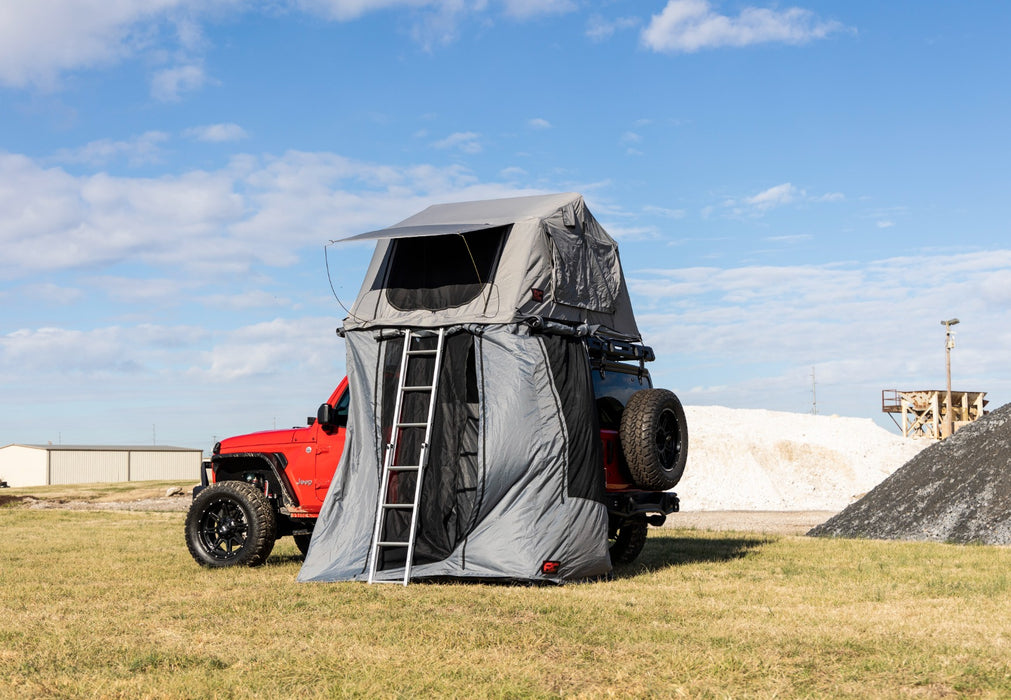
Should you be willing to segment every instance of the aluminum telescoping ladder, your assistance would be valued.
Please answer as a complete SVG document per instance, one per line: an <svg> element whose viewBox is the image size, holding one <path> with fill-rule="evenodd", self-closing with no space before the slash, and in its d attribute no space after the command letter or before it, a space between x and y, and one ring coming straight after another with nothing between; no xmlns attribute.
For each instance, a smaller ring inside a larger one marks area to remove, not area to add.
<svg viewBox="0 0 1011 700"><path fill-rule="evenodd" d="M424 471L428 462L445 335L445 329L438 329L436 347L432 349L423 349L416 347L416 342L426 336L418 336L408 329L405 333L390 441L387 445L381 477L374 531L369 556L368 583L401 583L406 586L409 581L412 567ZM376 579L381 552L390 549L407 549L402 581ZM392 474L416 472L414 490L410 503L389 503L389 484ZM400 463L399 447L403 429L424 429L424 435L416 465ZM411 514L407 541L385 539L384 527L389 511L398 511ZM405 399L408 394L427 396L427 417L425 423L401 421ZM419 385L407 385L407 379L412 360L421 360L425 358L434 359L431 378Z"/></svg>

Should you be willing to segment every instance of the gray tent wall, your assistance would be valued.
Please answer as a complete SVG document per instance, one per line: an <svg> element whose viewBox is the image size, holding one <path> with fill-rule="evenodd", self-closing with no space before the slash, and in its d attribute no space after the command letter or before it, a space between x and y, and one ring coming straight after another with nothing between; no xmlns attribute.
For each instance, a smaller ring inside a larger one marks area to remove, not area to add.
<svg viewBox="0 0 1011 700"><path fill-rule="evenodd" d="M435 206L391 228L354 238L379 240L367 278L344 326L351 397L346 447L315 528L299 581L366 580L385 448L388 439L405 327L419 330L447 328L446 352L441 372L432 453L424 478L412 578L462 577L561 582L603 575L610 571L600 438L587 354L581 335L593 332L639 340L614 242L591 216L579 195L566 194ZM432 280L421 256L452 236L465 238L468 257L455 262L485 275L479 280ZM403 561L382 559L377 578L397 581L403 577ZM383 528L403 531L402 514L392 513ZM408 479L397 486L405 493L412 485Z"/></svg>
<svg viewBox="0 0 1011 700"><path fill-rule="evenodd" d="M607 512L603 500L603 477L589 369L581 342L575 338L534 334L522 327L455 328L453 335L473 338L479 417L474 478L436 485L440 469L453 471L458 465L430 461L421 503L443 500L442 512L422 520L412 577L462 577L560 581L599 576L611 571L607 548ZM346 448L318 521L299 581L365 580L377 502L383 452L383 418L393 397L381 387L389 352L399 358L400 347L395 338L377 341L375 332L347 333L349 377L353 378ZM441 559L424 563L426 539L463 513L465 520L451 551ZM404 570L397 564L379 571L379 579L400 580ZM544 572L544 562L559 562L556 572ZM446 392L440 389L440 403L445 403Z"/></svg>

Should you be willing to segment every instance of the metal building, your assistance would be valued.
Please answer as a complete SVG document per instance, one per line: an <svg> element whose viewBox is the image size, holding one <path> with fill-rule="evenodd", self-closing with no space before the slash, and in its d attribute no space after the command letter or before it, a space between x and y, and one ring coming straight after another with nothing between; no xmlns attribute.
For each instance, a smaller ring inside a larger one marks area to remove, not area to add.
<svg viewBox="0 0 1011 700"><path fill-rule="evenodd" d="M108 482L198 479L202 458L202 451L198 449L164 446L39 445L24 444L12 444L0 448L0 479L11 487Z"/></svg>

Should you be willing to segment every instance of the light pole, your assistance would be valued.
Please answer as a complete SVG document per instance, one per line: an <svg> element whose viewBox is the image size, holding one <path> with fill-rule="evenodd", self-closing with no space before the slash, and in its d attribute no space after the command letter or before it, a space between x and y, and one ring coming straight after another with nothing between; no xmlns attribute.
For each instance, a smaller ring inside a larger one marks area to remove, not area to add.
<svg viewBox="0 0 1011 700"><path fill-rule="evenodd" d="M952 318L952 319L941 321L941 325L945 326L946 330L946 340L945 344L946 352L946 378L947 382L946 399L946 407L944 424L945 438L950 437L953 431L952 416L951 366L950 361L951 349L954 348L954 337L951 327L959 323L959 318Z"/></svg>

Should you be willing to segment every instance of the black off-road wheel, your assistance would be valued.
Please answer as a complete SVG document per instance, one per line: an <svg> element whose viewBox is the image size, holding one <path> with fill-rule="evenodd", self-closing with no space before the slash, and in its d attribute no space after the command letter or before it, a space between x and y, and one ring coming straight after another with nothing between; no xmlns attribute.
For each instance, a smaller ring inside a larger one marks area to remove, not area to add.
<svg viewBox="0 0 1011 700"><path fill-rule="evenodd" d="M619 435L629 471L636 485L640 488L656 491L664 491L674 487L683 475L687 457L688 438L687 423L682 405L674 393L665 389L644 389L634 393L626 405L622 416Z"/></svg>
<svg viewBox="0 0 1011 700"><path fill-rule="evenodd" d="M276 539L276 516L264 494L252 485L237 481L224 481L210 486L200 492L191 505L186 521L185 529L187 546L192 556L200 565L208 567L245 566L257 566L264 563L272 550Z"/></svg>
<svg viewBox="0 0 1011 700"><path fill-rule="evenodd" d="M297 534L292 536L298 549L304 558L308 551L312 534Z"/></svg>
<svg viewBox="0 0 1011 700"><path fill-rule="evenodd" d="M635 560L641 552L647 539L648 526L645 516L633 516L622 520L612 526L609 536L609 552L612 565L616 566L628 564Z"/></svg>

